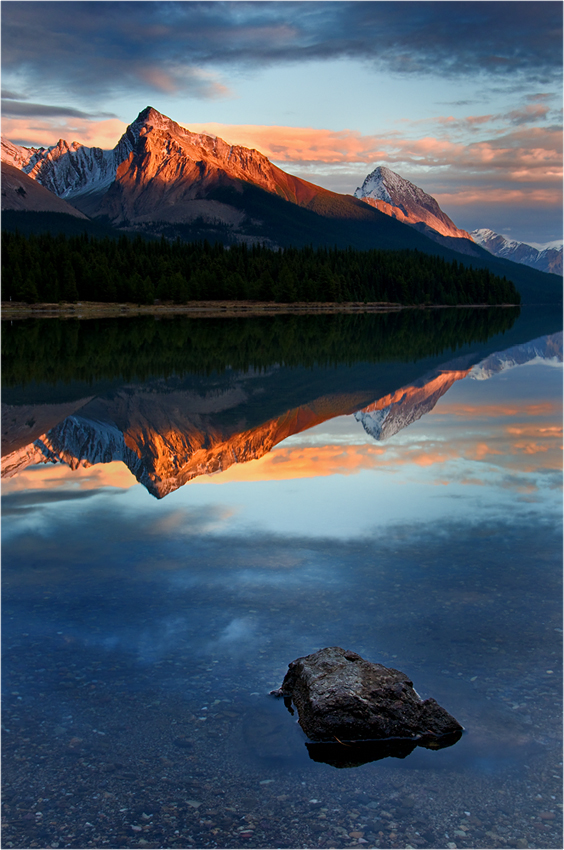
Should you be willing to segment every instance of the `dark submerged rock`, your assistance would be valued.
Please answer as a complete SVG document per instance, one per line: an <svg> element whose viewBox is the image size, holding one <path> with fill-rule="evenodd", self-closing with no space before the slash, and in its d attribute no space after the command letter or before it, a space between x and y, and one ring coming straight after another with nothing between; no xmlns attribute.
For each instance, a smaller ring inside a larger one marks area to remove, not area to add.
<svg viewBox="0 0 564 850"><path fill-rule="evenodd" d="M300 726L312 742L336 742L343 745L363 741L398 740L398 757L404 757L412 750L405 746L406 742L430 748L439 748L457 742L464 728L433 699L422 700L414 689L412 681L400 671L367 661L356 653L337 647L329 647L292 661L280 689L271 693L284 698L291 711L291 701L296 706ZM396 754L385 748L379 758Z"/></svg>

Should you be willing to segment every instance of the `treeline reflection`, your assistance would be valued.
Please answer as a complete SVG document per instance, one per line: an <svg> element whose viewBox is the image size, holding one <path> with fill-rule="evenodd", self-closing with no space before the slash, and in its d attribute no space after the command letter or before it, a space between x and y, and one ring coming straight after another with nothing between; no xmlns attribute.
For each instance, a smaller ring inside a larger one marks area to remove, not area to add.
<svg viewBox="0 0 564 850"><path fill-rule="evenodd" d="M273 366L302 367L350 365L357 362L408 361L439 355L446 350L454 352L468 344L481 343L511 328L520 314L520 308L405 310L380 314L292 315L234 318L195 318L177 317L157 319L153 316L80 320L32 319L2 323L3 387L14 387L34 383L53 384L74 381L91 382L110 379L137 380L183 374L207 375L227 370L263 370Z"/></svg>

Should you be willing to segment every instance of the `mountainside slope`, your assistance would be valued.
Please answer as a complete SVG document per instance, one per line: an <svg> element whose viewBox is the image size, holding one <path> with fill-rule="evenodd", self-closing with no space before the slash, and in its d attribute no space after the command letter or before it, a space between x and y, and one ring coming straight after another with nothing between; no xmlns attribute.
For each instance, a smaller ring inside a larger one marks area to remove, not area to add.
<svg viewBox="0 0 564 850"><path fill-rule="evenodd" d="M2 210L42 212L50 212L73 216L73 217L86 220L87 216L61 198L57 196L27 175L15 166L5 162L1 162L1 206Z"/></svg>
<svg viewBox="0 0 564 850"><path fill-rule="evenodd" d="M536 269L545 272L563 275L563 249L554 247L541 250L525 243L510 239L485 228L472 231L472 236L475 241L495 256L507 259Z"/></svg>

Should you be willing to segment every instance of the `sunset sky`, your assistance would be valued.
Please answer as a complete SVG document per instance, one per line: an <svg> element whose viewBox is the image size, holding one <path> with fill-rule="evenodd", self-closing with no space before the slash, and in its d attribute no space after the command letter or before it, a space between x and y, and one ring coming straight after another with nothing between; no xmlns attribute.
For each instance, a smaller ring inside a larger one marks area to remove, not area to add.
<svg viewBox="0 0 564 850"><path fill-rule="evenodd" d="M60 137L110 149L138 113L149 104L193 131L207 130L231 142L258 148L284 170L335 191L351 193L377 165L386 165L432 194L460 228L488 227L516 239L539 244L562 238L562 6L561 2L76 2L61 2L3 2L2 11L3 135L20 145L54 145Z"/></svg>

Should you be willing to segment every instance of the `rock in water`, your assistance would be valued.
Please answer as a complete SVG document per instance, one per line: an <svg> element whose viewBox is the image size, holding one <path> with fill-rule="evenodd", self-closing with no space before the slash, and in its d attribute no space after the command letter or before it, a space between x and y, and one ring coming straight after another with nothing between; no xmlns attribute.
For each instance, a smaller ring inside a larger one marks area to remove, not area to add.
<svg viewBox="0 0 564 850"><path fill-rule="evenodd" d="M414 689L412 681L400 671L367 661L355 652L336 647L329 647L291 662L280 689L271 693L292 700L297 709L300 726L312 742L341 742L376 740L395 738L408 739L421 746L438 748L459 738L464 728L433 699L422 700Z"/></svg>

